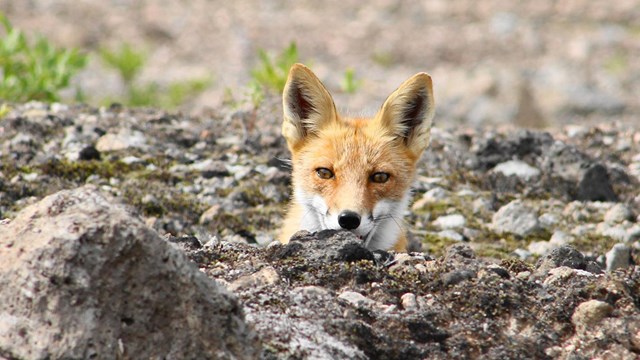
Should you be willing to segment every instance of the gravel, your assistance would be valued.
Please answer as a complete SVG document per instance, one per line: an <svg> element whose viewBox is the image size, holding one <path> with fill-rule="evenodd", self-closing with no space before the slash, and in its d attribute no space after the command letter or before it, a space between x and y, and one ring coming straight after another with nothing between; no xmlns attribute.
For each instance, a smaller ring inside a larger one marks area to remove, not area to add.
<svg viewBox="0 0 640 360"><path fill-rule="evenodd" d="M638 292L638 216L640 212L639 179L627 170L640 150L640 130L613 122L569 134L566 128L532 131L491 128L435 128L431 149L420 159L413 201L421 201L404 218L415 253L368 252L357 237L345 232L298 233L288 246L274 243L291 192L286 147L279 135L280 114L279 99L269 97L255 113L220 107L203 116L190 116L157 110L32 103L14 104L0 123L0 218L11 224L25 208L52 194L89 185L131 209L128 216L190 259L205 276L235 293L246 323L256 331L264 357L271 358L441 358L462 357L509 358L528 357L569 359L576 343L587 357L601 357L608 351L633 355L638 349L622 333L633 334L638 308L631 295ZM579 334L571 318L579 304L592 300L605 301L614 310L599 321L600 335L592 327ZM142 134L144 145L101 151L95 145L102 136L121 133ZM494 166L516 159L540 170L540 176L527 179L497 173ZM617 201L578 200L585 189L602 187L602 178L587 175L596 166ZM71 158L64 155L93 145L99 152ZM338 297L347 291L371 300L348 302ZM608 144L615 147L623 139L633 139L612 157Z"/></svg>

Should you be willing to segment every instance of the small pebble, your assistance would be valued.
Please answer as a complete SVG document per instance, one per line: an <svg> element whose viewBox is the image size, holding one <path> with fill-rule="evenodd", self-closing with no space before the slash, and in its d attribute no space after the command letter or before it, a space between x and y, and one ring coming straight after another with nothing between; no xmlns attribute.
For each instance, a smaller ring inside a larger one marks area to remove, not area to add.
<svg viewBox="0 0 640 360"><path fill-rule="evenodd" d="M374 300L370 299L359 293L352 291L345 291L337 297L346 301L356 307L370 306L375 304Z"/></svg>
<svg viewBox="0 0 640 360"><path fill-rule="evenodd" d="M401 302L404 309L410 311L415 311L419 309L418 303L417 300L416 295L412 293L406 293L401 296Z"/></svg>

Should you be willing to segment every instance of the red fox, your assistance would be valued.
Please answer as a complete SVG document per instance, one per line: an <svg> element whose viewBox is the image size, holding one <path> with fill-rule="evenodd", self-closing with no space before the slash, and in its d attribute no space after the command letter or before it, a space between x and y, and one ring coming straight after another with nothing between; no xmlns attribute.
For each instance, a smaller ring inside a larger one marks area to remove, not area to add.
<svg viewBox="0 0 640 360"><path fill-rule="evenodd" d="M328 229L345 229L351 231L362 240L365 247L371 249L406 251L407 240L402 218L410 200L410 187L414 179L417 162L430 142L430 133L435 107L431 77L425 73L419 73L407 80L389 96L373 118L346 118L338 114L331 95L312 71L301 63L291 67L283 93L284 118L282 132L292 156L292 199L279 240L285 244L296 231L305 230L312 232Z"/></svg>

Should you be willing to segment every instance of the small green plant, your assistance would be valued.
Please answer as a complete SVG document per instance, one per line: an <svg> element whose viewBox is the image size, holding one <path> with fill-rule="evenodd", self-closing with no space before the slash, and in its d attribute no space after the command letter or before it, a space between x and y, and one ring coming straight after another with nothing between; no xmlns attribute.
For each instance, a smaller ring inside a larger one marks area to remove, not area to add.
<svg viewBox="0 0 640 360"><path fill-rule="evenodd" d="M139 84L136 80L142 71L146 63L147 57L143 51L137 51L134 47L126 43L121 45L118 50L102 49L100 53L101 58L107 66L117 71L125 86L126 92L126 98L121 101L130 106L158 106L164 108L175 108L183 104L189 99L198 95L211 85L212 81L210 77L196 78L183 81L173 82L164 87L155 82Z"/></svg>
<svg viewBox="0 0 640 360"><path fill-rule="evenodd" d="M280 93L282 92L286 83L288 72L291 66L299 61L299 56L297 46L295 42L291 42L290 45L274 58L271 58L264 49L260 49L258 55L261 62L251 72L252 79L255 84L267 89Z"/></svg>
<svg viewBox="0 0 640 360"><path fill-rule="evenodd" d="M345 71L343 79L341 83L341 87L344 92L351 94L355 93L359 89L361 88L363 81L356 78L354 69L349 68Z"/></svg>
<svg viewBox="0 0 640 360"><path fill-rule="evenodd" d="M117 71L122 79L126 86L131 86L136 77L139 75L146 61L146 54L141 51L136 51L129 43L123 43L117 51L105 48L101 49L100 52L101 59L109 66Z"/></svg>
<svg viewBox="0 0 640 360"><path fill-rule="evenodd" d="M12 101L19 102L33 100L46 101L51 102L60 100L59 91L69 86L70 79L86 65L87 57L76 49L57 48L44 37L38 37L34 44L30 43L23 32L13 27L8 19L0 12L0 21L5 33L0 40L0 98L6 101Z"/></svg>

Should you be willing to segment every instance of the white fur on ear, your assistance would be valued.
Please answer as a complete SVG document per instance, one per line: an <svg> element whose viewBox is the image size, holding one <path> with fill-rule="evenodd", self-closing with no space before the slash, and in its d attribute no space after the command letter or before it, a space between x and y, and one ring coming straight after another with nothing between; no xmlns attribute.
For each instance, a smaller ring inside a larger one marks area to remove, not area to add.
<svg viewBox="0 0 640 360"><path fill-rule="evenodd" d="M324 86L311 70L302 64L296 64L291 67L283 93L283 105L284 119L282 127L282 133L291 149L301 143L308 135L316 133L323 126L327 123L335 120L337 115L334 103L331 96Z"/></svg>
<svg viewBox="0 0 640 360"><path fill-rule="evenodd" d="M433 93L431 77L425 73L418 73L400 85L400 87L389 96L376 116L376 120L393 135L402 138L407 146L415 155L419 157L430 142L430 132L435 111L435 102Z"/></svg>

